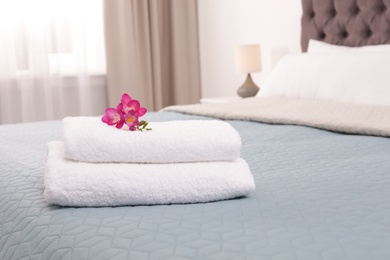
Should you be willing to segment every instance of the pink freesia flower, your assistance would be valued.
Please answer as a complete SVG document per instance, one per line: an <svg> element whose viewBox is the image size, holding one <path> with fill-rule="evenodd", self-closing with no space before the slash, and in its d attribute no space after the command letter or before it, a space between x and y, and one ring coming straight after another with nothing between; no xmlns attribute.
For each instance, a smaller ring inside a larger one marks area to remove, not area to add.
<svg viewBox="0 0 390 260"><path fill-rule="evenodd" d="M134 110L136 113L138 117L140 117L144 115L147 111L147 109L143 107L140 107L140 104L138 100L134 100L126 93L125 92L122 96L121 103L123 106L122 110L126 115L130 110Z"/></svg>
<svg viewBox="0 0 390 260"><path fill-rule="evenodd" d="M116 125L116 128L121 129L124 124L124 118L123 113L122 113L120 104L116 109L114 108L108 108L105 110L105 114L102 118L101 120L105 123L109 125Z"/></svg>
<svg viewBox="0 0 390 260"><path fill-rule="evenodd" d="M143 116L147 112L146 108L141 107L139 101L132 99L126 92L122 96L121 101L116 108L107 108L104 115L101 120L109 125L115 125L118 129L122 128L125 123L129 128L129 130L134 131L136 130L141 131L148 131L153 130L148 126L148 122L144 121L139 121L139 117Z"/></svg>
<svg viewBox="0 0 390 260"><path fill-rule="evenodd" d="M138 118L137 112L133 110L130 110L125 116L125 124L129 126L129 128L131 131L135 131L139 123Z"/></svg>

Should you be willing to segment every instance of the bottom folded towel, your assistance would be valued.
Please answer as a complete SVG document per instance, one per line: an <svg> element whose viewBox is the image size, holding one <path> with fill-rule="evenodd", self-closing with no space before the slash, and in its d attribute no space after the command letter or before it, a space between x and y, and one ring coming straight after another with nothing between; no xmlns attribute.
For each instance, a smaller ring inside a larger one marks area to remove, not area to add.
<svg viewBox="0 0 390 260"><path fill-rule="evenodd" d="M47 203L64 206L107 206L140 205L207 202L234 198L246 195L255 189L255 184L250 170L245 160L239 159L234 161L164 164L140 164L118 163L89 163L72 161L64 159L64 144L60 141L48 143L48 154L46 162L45 177L44 183L45 187L44 195Z"/></svg>

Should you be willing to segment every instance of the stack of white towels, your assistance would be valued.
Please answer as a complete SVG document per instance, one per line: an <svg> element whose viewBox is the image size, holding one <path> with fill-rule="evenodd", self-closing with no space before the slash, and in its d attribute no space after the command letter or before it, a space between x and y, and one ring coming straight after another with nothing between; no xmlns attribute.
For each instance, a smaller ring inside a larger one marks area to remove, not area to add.
<svg viewBox="0 0 390 260"><path fill-rule="evenodd" d="M158 122L148 123L152 130L140 132L136 131L120 130L102 123L99 118L85 117L68 117L63 120L63 141L56 141L48 143L48 152L44 180L45 188L44 195L48 203L65 206L106 206L139 205L206 202L234 198L246 195L255 189L255 184L250 170L245 160L240 158L241 140L239 135L235 129L225 122L214 120L197 120Z"/></svg>

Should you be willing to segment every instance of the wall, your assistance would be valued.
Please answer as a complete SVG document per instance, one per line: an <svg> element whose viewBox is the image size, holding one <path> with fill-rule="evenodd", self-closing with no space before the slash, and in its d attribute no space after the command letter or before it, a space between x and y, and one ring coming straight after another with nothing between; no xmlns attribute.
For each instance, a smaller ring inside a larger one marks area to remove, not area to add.
<svg viewBox="0 0 390 260"><path fill-rule="evenodd" d="M301 0L198 0L199 31L200 43L202 97L208 97L235 96L238 88L245 80L245 75L235 73L234 51L235 45L246 44L261 44L263 71L252 75L255 82L261 87L268 74L280 57L287 53L295 53L300 52L300 30Z"/></svg>

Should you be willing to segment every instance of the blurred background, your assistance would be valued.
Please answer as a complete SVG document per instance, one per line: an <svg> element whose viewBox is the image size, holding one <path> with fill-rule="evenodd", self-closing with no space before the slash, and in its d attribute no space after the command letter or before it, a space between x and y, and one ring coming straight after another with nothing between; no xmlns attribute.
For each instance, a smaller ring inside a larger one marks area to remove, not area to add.
<svg viewBox="0 0 390 260"><path fill-rule="evenodd" d="M234 49L239 44L261 44L262 72L253 75L253 80L261 85L268 73L280 58L287 53L300 52L300 21L301 5L299 0L123 0L0 0L0 124L62 119L66 116L83 116L101 115L108 106L116 106L125 91L151 111L156 111L168 105L198 103L200 99L227 96L236 96L237 89L246 75L235 74Z"/></svg>

